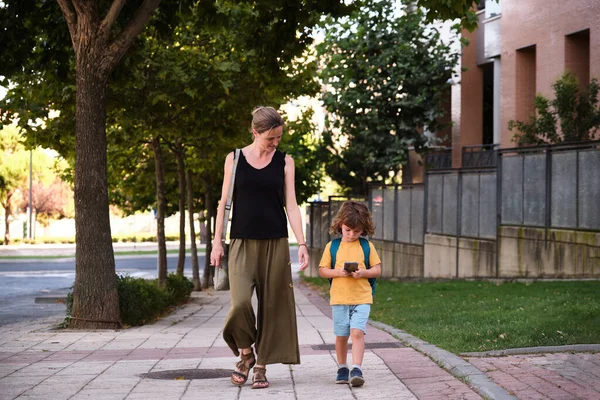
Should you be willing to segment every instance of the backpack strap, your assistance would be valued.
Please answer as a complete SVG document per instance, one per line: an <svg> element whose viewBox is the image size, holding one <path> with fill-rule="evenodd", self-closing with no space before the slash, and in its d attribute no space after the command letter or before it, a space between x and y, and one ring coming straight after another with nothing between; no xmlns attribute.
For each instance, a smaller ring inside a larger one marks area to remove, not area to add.
<svg viewBox="0 0 600 400"><path fill-rule="evenodd" d="M366 269L370 269L369 259L370 261L370 248L369 241L366 239L361 237L360 239L359 237L360 244L362 248L364 256L364 261Z"/></svg>
<svg viewBox="0 0 600 400"><path fill-rule="evenodd" d="M330 247L331 263L331 269L335 269L336 260L336 256L340 246L341 242L341 238L337 238L332 240Z"/></svg>
<svg viewBox="0 0 600 400"><path fill-rule="evenodd" d="M335 269L336 257L337 253L339 249L341 241L341 238L336 238L331 241L330 249L331 263L331 269ZM332 278L327 279L329 280L330 285L331 287L332 282Z"/></svg>
<svg viewBox="0 0 600 400"><path fill-rule="evenodd" d="M370 245L368 240L364 238L359 238L361 247L362 247L364 255L364 260L366 268L367 270L371 267L369 262L370 258ZM368 278L368 280L372 289L372 295L376 294L375 293L376 285L376 278Z"/></svg>

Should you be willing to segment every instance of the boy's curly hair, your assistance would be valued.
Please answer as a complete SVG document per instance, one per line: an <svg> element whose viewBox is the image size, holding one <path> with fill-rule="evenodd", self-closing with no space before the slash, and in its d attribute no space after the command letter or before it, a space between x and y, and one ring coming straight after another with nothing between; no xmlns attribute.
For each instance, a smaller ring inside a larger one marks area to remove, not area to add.
<svg viewBox="0 0 600 400"><path fill-rule="evenodd" d="M371 214L368 209L364 204L350 200L344 202L333 220L329 230L331 234L341 234L341 225L343 224L353 229L362 228L362 236L372 236L375 232L375 224Z"/></svg>

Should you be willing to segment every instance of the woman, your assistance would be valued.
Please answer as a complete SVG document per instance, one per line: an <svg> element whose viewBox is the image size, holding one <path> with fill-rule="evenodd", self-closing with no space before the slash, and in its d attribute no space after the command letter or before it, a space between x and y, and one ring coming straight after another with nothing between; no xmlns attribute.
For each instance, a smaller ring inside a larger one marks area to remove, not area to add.
<svg viewBox="0 0 600 400"><path fill-rule="evenodd" d="M301 271L308 266L309 257L302 229L301 217L295 196L294 161L290 156L277 150L283 133L283 120L273 107L258 107L253 111L252 128L253 142L242 149L238 162L233 195L233 214L230 232L229 269L231 307L225 322L223 337L236 356L241 354L231 378L233 385L240 386L246 382L251 368L255 365L252 388L267 388L269 383L266 377L266 365L275 363L296 364L300 362L293 288L290 264L286 214L298 243L298 257ZM232 172L234 152L226 157L221 200L218 207L215 233L211 255L211 264L219 267L224 253L221 242L224 212ZM258 306L256 318L251 302L254 288L257 294ZM252 344L256 351L254 355Z"/></svg>

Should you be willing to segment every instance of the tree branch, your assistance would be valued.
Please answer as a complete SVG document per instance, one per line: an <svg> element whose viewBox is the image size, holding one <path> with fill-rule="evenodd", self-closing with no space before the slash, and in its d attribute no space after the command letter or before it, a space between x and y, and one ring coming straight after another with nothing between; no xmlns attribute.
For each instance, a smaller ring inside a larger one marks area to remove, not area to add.
<svg viewBox="0 0 600 400"><path fill-rule="evenodd" d="M77 50L77 43L79 42L77 24L77 16L75 12L71 7L71 4L69 0L57 0L57 4L58 3L61 9L67 23L70 34L72 40L73 48Z"/></svg>
<svg viewBox="0 0 600 400"><path fill-rule="evenodd" d="M161 0L145 0L137 10L134 16L110 45L106 54L110 70L114 68L129 48L137 36L143 29L150 18L151 15L158 6Z"/></svg>
<svg viewBox="0 0 600 400"><path fill-rule="evenodd" d="M108 42L111 30L117 18L125 4L127 0L114 0L108 12L103 20L100 25L100 36L103 42L106 43Z"/></svg>

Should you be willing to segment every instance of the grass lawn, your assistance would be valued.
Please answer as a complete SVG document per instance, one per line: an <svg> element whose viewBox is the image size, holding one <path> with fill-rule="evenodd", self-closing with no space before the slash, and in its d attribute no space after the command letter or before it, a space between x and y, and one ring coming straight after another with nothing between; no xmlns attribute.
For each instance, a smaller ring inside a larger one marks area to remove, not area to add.
<svg viewBox="0 0 600 400"><path fill-rule="evenodd" d="M403 330L433 344L455 353L505 349L509 348L574 344L600 344L600 281L561 281L526 283L494 283L479 281L412 282L396 282L378 279L375 299L371 312L371 318ZM328 291L329 284L326 279L303 277L308 282Z"/></svg>

